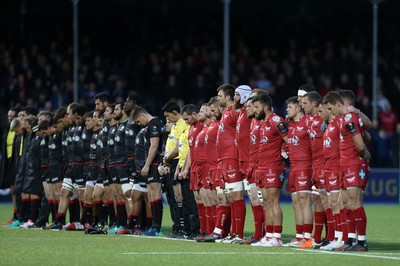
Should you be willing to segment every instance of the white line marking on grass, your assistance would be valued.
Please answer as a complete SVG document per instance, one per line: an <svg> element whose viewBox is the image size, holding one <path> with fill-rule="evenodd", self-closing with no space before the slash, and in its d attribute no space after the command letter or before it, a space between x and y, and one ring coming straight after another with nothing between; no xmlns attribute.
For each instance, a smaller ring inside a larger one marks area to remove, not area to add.
<svg viewBox="0 0 400 266"><path fill-rule="evenodd" d="M309 253L289 252L125 252L127 253L122 253L120 254L127 255L310 255ZM314 255L322 255L324 254L318 253L312 254Z"/></svg>
<svg viewBox="0 0 400 266"><path fill-rule="evenodd" d="M311 253L326 254L337 255L352 256L361 257L374 258L383 259L396 260L400 260L400 257L394 257L378 255L369 254L365 253L349 252L344 252L326 251L310 250L304 249L303 251L309 252ZM378 254L380 253L376 253L374 254ZM400 254L396 254L396 255L400 255Z"/></svg>

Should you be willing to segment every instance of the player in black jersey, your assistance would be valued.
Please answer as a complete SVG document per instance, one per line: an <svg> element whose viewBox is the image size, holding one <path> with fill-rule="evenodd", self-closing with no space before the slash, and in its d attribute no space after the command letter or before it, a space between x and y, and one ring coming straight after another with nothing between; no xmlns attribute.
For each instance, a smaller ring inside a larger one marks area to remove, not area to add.
<svg viewBox="0 0 400 266"><path fill-rule="evenodd" d="M115 201L116 199L117 213L117 229L115 233L125 228L127 224L127 214L130 213L131 205L127 196L126 193L130 196L131 189L130 178L129 180L130 174L127 165L127 155L125 143L125 128L128 121L128 117L123 109L123 103L117 103L114 110L114 117L118 122L118 124L113 141L114 139L114 147L115 173L112 177L113 184L112 185L114 196Z"/></svg>
<svg viewBox="0 0 400 266"><path fill-rule="evenodd" d="M84 167L84 175L86 182L84 192L83 210L82 214L81 223L85 225L85 228L92 226L93 220L93 205L92 196L95 184L99 170L99 165L97 161L97 146L99 126L98 128L96 124L98 113L97 111L94 112L93 111L85 113L85 129L81 138L85 137L89 141L83 141L82 144L84 157L83 159L85 164ZM94 115L97 115L95 120Z"/></svg>
<svg viewBox="0 0 400 266"><path fill-rule="evenodd" d="M86 181L85 182L84 170L85 160L88 156L87 152L88 148L86 148L84 152L83 144L85 147L89 146L90 141L90 137L86 136L90 133L85 131L85 120L84 115L88 110L86 106L82 105L79 105L72 109L72 114L75 118L75 128L72 135L72 140L70 144L70 151L69 156L71 171L66 174L64 180L67 178L70 178L72 182L73 190L76 193L78 197L77 199L71 199L69 208L70 212L70 224L66 226L66 230L83 230L84 226L80 222L80 200L83 200L84 189Z"/></svg>
<svg viewBox="0 0 400 266"><path fill-rule="evenodd" d="M60 193L63 176L63 172L64 164L62 152L62 132L69 122L67 115L67 109L64 107L60 107L56 112L53 118L53 126L49 130L50 134L48 146L49 148L49 176L48 183L50 191L50 197L48 201L53 219L53 224L55 221L56 215L58 208L60 197Z"/></svg>
<svg viewBox="0 0 400 266"><path fill-rule="evenodd" d="M73 160L72 151L72 146L73 139L77 125L77 118L76 113L72 112L79 106L77 103L70 103L67 108L67 118L62 122L64 125L64 130L62 134L62 153L64 162L66 166L63 172L63 179L61 191L59 204L56 216L56 222L49 226L43 229L62 229L65 224L65 217L66 211L69 207L70 217L70 225L78 221L77 217L79 217L80 208L79 207L79 202L72 179L72 171L73 169L72 164ZM79 112L83 114L85 113Z"/></svg>
<svg viewBox="0 0 400 266"><path fill-rule="evenodd" d="M95 111L99 111L103 113L105 112L107 107L109 106L111 102L111 98L109 94L105 92L101 92L94 96L95 106Z"/></svg>
<svg viewBox="0 0 400 266"><path fill-rule="evenodd" d="M136 207L132 201L132 194L133 192L132 187L136 176L135 159L135 141L137 133L140 131L141 127L134 123L133 119L129 117L132 110L136 106L140 103L140 98L136 95L129 95L126 100L123 106L123 111L128 119L123 125L125 129L125 147L127 168L128 174L130 181L129 183L122 184L122 189L124 193L127 198L131 199L131 207L128 213L128 223L126 228L122 230L118 231L118 234L128 234L132 233L134 228L137 224L137 218L132 213L132 208ZM135 204L142 206L141 201Z"/></svg>
<svg viewBox="0 0 400 266"><path fill-rule="evenodd" d="M152 227L143 234L150 236L157 236L162 235L161 229L163 209L162 196L161 198L162 190L161 191L162 178L158 172L158 166L161 162L162 144L162 137L165 130L162 121L157 117L151 116L143 107L135 107L132 111L131 116L136 124L138 124L145 128L144 138L145 148L145 155L146 159L143 167L141 170L141 174L143 177L147 177L147 185L149 193L149 197L153 218Z"/></svg>
<svg viewBox="0 0 400 266"><path fill-rule="evenodd" d="M108 139L111 126L115 126L116 122L114 118L114 111L115 105L111 103L106 109L103 115L103 119L99 119L99 124L102 126L99 135L99 140L97 144L98 154L100 165L100 172L97 179L93 194L93 201L96 211L100 217L100 227L102 228L107 225L107 217L110 216L109 226L113 226L115 223L115 211L113 198L109 180L109 160Z"/></svg>

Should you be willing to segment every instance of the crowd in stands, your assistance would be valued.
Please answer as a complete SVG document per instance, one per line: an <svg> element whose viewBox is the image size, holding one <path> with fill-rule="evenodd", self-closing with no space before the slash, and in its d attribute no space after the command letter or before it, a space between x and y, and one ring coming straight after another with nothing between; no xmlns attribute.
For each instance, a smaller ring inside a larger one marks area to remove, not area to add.
<svg viewBox="0 0 400 266"><path fill-rule="evenodd" d="M167 99L177 100L181 105L190 102L201 103L214 94L216 89L223 81L221 28L214 25L221 17L188 26L182 25L180 21L165 10L158 18L133 17L125 20L127 41L132 43L121 43L122 37L108 46L113 48L103 53L98 43L99 37L85 32L81 33L79 64L79 102L90 107L94 107L93 96L102 91L109 92L115 102L123 101L132 91L141 94L156 114ZM356 95L356 107L373 119L372 107L371 68L369 25L351 24L346 18L341 21L331 21L327 29L323 24L315 28L308 22L298 23L294 28L292 24L270 21L268 29L252 26L251 33L233 16L231 29L232 37L230 59L230 83L235 86L245 84L268 91L278 114L284 115L285 106L284 101L291 95L295 95L299 85L306 83L314 84L322 96L332 89L351 89ZM68 38L62 33L50 34L44 39L42 34L32 35L23 42L16 42L12 39L0 41L0 93L4 117L8 108L17 104L24 106L33 106L39 110L53 111L73 100L73 50ZM383 20L382 24L386 29L380 36L382 53L379 59L378 104L379 117L373 118L375 127L372 136L373 166L398 167L400 125L398 119L400 110L397 104L400 98L399 45L397 41L395 23ZM165 23L168 17L176 22ZM120 34L123 29L119 29L116 34ZM346 26L347 32L341 31ZM326 30L333 30L329 35Z"/></svg>

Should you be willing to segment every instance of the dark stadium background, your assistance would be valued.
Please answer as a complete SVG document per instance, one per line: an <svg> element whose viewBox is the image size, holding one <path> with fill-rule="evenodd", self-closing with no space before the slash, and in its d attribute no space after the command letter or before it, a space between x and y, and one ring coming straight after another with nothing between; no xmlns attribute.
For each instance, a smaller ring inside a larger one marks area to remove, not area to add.
<svg viewBox="0 0 400 266"><path fill-rule="evenodd" d="M145 0L79 0L79 101L91 106L93 94L107 89L117 101L124 100L129 92L139 93L155 114L159 114L162 104L172 97L181 103L200 103L215 95L216 89L222 82L223 37L223 1L217 0ZM284 115L284 100L295 94L298 86L308 82L314 83L321 94L336 88L352 89L357 97L357 107L371 117L372 113L371 57L372 53L372 4L365 0L283 0L279 1L231 0L231 32L230 81L233 85L248 84L253 87L266 86L274 100L277 112ZM56 109L59 105L72 101L72 2L68 0L0 0L0 110L2 128L6 122L5 115L9 107L18 103L22 105L32 104L39 109ZM381 94L379 100L381 112L388 101L391 105L394 117L398 117L400 110L400 15L400 0L387 0L379 5L379 70ZM376 126L371 134L375 137L370 148L373 154L372 165L378 167L398 167L400 126L392 132L383 132L383 121L375 119ZM46 64L50 69L50 75L46 76ZM41 80L41 86L34 85L37 79Z"/></svg>

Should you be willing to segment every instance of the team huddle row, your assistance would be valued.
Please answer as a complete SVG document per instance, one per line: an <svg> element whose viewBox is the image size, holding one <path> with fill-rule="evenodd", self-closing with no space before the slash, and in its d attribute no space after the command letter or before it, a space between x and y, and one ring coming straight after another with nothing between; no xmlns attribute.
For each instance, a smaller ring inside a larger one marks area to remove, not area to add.
<svg viewBox="0 0 400 266"><path fill-rule="evenodd" d="M21 207L15 206L20 218L13 220L25 228L36 227L40 210L40 200L44 190L54 222L45 229L83 230L87 233L141 234L160 237L163 213L162 192L166 193L173 223L171 237L193 239L199 242L235 243L269 247L284 246L303 248L319 248L327 250L367 251L366 236L366 217L363 205L363 193L368 179L370 154L364 144L370 140L367 130L372 126L370 120L353 106L354 94L350 91L331 91L322 98L311 84L299 87L298 95L288 99L285 119L274 113L271 99L264 90L252 89L245 84L236 88L224 83L217 90L218 94L200 107L190 104L181 107L172 101L165 104L162 110L167 122L151 114L136 95L129 96L125 103L110 104L110 96L102 92L95 97L96 110L90 111L84 106L74 103L59 109L54 114L43 112L36 117L21 112L11 121L9 135L13 132L13 154L7 153L7 166L15 171L8 171L8 176L15 175L14 192L22 197ZM281 239L283 215L278 198L287 175L288 188L292 198L297 235L289 243L283 244ZM254 233L251 237L243 238L246 209L243 192L248 194L254 218ZM286 176L285 160L290 162L290 171ZM70 224L66 224L66 210L69 209ZM325 238L321 237L325 226Z"/></svg>

